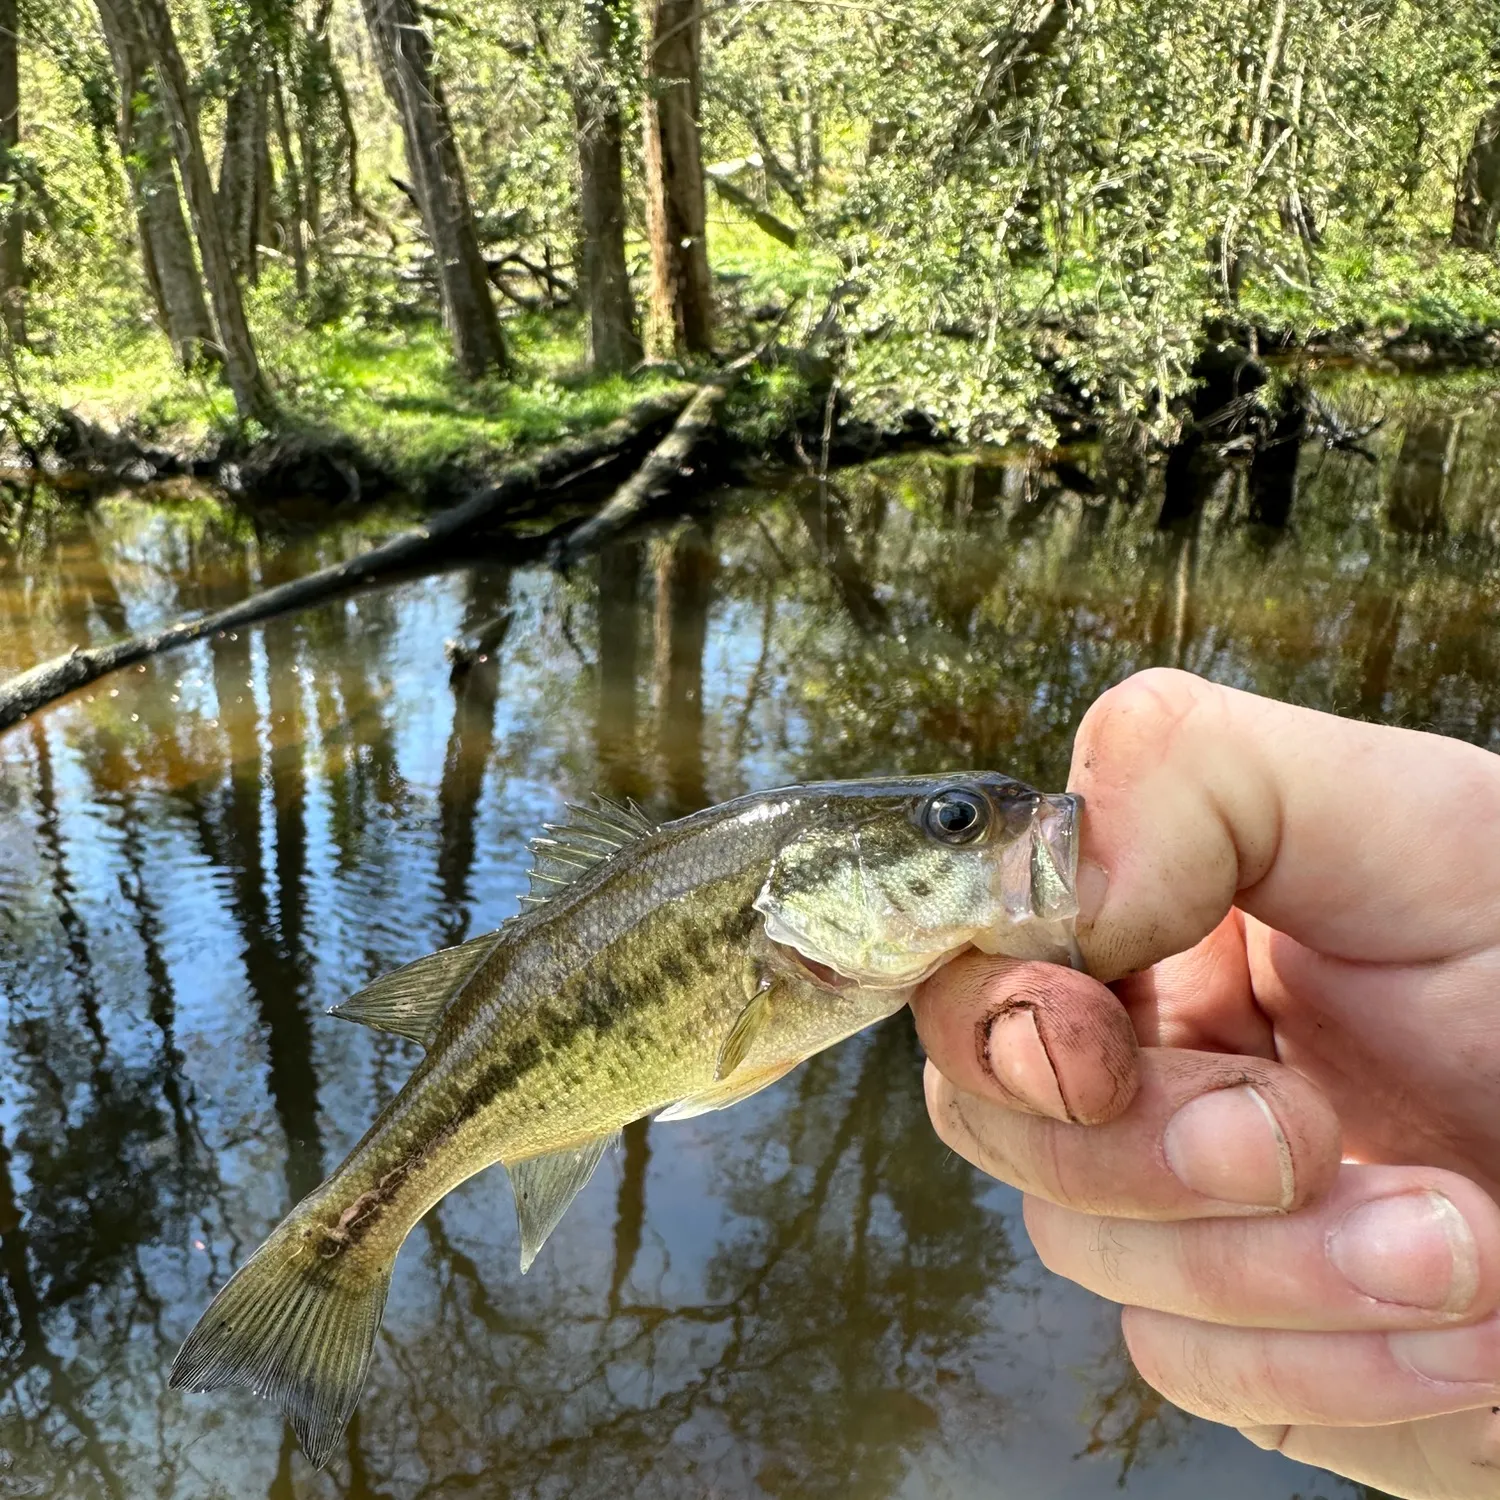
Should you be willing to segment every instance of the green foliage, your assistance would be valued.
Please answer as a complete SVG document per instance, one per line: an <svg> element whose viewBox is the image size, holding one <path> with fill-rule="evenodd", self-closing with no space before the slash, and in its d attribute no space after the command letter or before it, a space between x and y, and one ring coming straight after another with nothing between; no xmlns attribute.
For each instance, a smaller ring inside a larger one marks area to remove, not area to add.
<svg viewBox="0 0 1500 1500"><path fill-rule="evenodd" d="M704 6L702 111L705 160L732 166L733 184L799 231L790 251L709 190L709 238L726 346L757 340L772 310L790 310L783 336L805 339L836 300L841 385L863 416L890 422L917 408L959 437L1051 439L1062 411L1129 413L1165 429L1208 327L1241 324L1293 335L1387 335L1413 329L1457 338L1500 325L1500 271L1493 257L1449 248L1455 184L1478 118L1496 100L1493 0L1003 0L908 0L882 7L849 0L730 4ZM508 448L618 408L638 386L586 386L577 311L549 309L579 276L574 141L580 100L605 85L623 102L629 258L640 300L646 273L639 142L642 38L630 0L492 0L424 6L486 251L497 261L500 305L531 309L511 323L522 373L513 386L462 388L449 375L421 222L395 180L408 172L357 0L169 0L198 98L209 160L218 161L226 95L249 69L271 89L267 155L272 193L251 320L290 411L370 435L405 462ZM155 324L114 135L116 81L89 2L24 0L22 196L26 216L31 350L19 352L18 373L38 390L162 433L204 436L231 408L212 376L176 372ZM737 397L736 420L766 434L796 405L781 376L751 386L762 420ZM596 5L610 7L615 55L601 68L588 42ZM306 279L292 291L290 225L299 212Z"/></svg>

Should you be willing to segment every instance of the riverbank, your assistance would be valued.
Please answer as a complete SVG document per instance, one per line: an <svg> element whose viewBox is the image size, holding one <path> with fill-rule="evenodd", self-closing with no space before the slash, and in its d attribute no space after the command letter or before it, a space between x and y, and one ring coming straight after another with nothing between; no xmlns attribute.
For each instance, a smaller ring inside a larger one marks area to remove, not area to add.
<svg viewBox="0 0 1500 1500"><path fill-rule="evenodd" d="M646 401L688 392L710 369L658 363L601 379L588 372L585 320L569 306L520 312L505 321L517 373L511 379L460 380L439 320L377 283L366 287L334 319L310 323L279 268L271 267L253 297L264 353L287 421L276 433L237 419L215 371L178 369L155 327L120 309L94 344L67 335L16 354L15 393L2 412L11 468L40 470L62 490L153 485L183 476L254 504L295 498L344 504L396 493L432 509L454 503L510 463L613 423ZM1174 437L1183 418L1203 420L1202 368L1253 360L1294 370L1348 367L1393 373L1500 369L1500 272L1489 260L1436 243L1399 255L1327 256L1317 287L1249 277L1234 318L1179 333L1147 382L1145 353L1128 379L1102 381L1096 376L1112 334L1081 314L1077 287L1062 302L1074 311L1013 332L1011 396L978 426L988 441L1074 441L1128 426L1157 448ZM722 348L753 347L775 326L778 341L725 405L715 460L723 477L740 477L757 458L795 463L856 460L898 441L972 441L943 379L921 392L907 372L890 380L898 342L866 323L857 290L847 291L827 253L774 245L745 225L714 225L724 255L719 277ZM939 338L956 347L973 345L968 331L954 326ZM1037 269L1021 268L1017 283L1039 282Z"/></svg>

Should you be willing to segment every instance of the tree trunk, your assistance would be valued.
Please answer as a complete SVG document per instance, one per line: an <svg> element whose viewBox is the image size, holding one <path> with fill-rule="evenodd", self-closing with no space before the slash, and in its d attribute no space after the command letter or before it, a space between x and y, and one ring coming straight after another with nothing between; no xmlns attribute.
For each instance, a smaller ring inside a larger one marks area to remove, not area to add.
<svg viewBox="0 0 1500 1500"><path fill-rule="evenodd" d="M434 70L432 45L413 0L361 0L381 66L382 77L401 120L407 158L421 214L434 251L444 316L460 371L471 380L491 372L508 373L509 361L486 274L463 168L441 84Z"/></svg>
<svg viewBox="0 0 1500 1500"><path fill-rule="evenodd" d="M161 96L170 120L174 145L218 329L219 345L239 416L273 426L279 420L275 401L258 361L216 205L193 102L165 0L123 0L133 8L138 26L146 41Z"/></svg>
<svg viewBox="0 0 1500 1500"><path fill-rule="evenodd" d="M273 99L277 137L282 156L285 199L282 221L287 247L293 262L295 285L298 296L306 296L309 290L309 279L304 234L304 200L301 174L298 167L286 109L285 96L279 72L273 71Z"/></svg>
<svg viewBox="0 0 1500 1500"><path fill-rule="evenodd" d="M1029 32L1017 33L1007 24L989 38L981 54L986 59L973 100L955 133L949 154L950 163L956 160L979 132L997 123L1003 100L1025 97L1044 62L1053 54L1073 13L1073 0L1047 0ZM877 136L872 128L872 155Z"/></svg>
<svg viewBox="0 0 1500 1500"><path fill-rule="evenodd" d="M647 91L644 108L647 223L652 265L652 285L646 344L653 355L710 353L712 349L713 307L707 254L705 189L699 130L701 0L646 0L648 11Z"/></svg>
<svg viewBox="0 0 1500 1500"><path fill-rule="evenodd" d="M0 0L0 189L6 196L0 211L0 318L13 344L25 342L25 286L22 185L14 169L12 156L19 144L19 85L17 0Z"/></svg>
<svg viewBox="0 0 1500 1500"><path fill-rule="evenodd" d="M1299 462L1307 425L1307 401L1305 389L1296 381L1284 386L1263 430L1258 434L1248 473L1248 518L1251 524L1283 529L1288 525L1296 499Z"/></svg>
<svg viewBox="0 0 1500 1500"><path fill-rule="evenodd" d="M625 454L682 409L681 396L651 397L605 428L565 440L501 471L494 483L458 505L428 516L420 528L404 532L349 560L255 594L218 611L183 620L150 633L93 646L74 648L0 683L0 732L57 698L100 677L170 649L349 593L370 581L433 561L446 550L475 545L475 538L491 527L536 519L564 502L563 490ZM514 556L528 560L544 554L552 537L513 538Z"/></svg>
<svg viewBox="0 0 1500 1500"><path fill-rule="evenodd" d="M1446 503L1457 445L1457 424L1450 418L1430 418L1416 421L1406 429L1392 469L1386 505L1387 519L1393 530L1408 536L1425 537L1440 535L1446 528Z"/></svg>
<svg viewBox="0 0 1500 1500"><path fill-rule="evenodd" d="M590 324L592 368L601 374L617 372L638 363L642 356L628 274L625 251L625 208L622 161L622 122L617 90L614 82L616 23L608 0L589 0L587 78L576 88L574 99L580 172L580 209L582 240L582 280Z"/></svg>
<svg viewBox="0 0 1500 1500"><path fill-rule="evenodd" d="M1494 249L1497 227L1500 223L1500 101L1496 101L1480 118L1475 127L1469 151L1459 178L1451 237L1454 246L1488 252Z"/></svg>
<svg viewBox="0 0 1500 1500"><path fill-rule="evenodd" d="M263 161L267 151L266 132L267 121L265 91L257 69L250 64L226 101L225 123L216 200L234 273L254 285L258 279L258 249L265 192Z"/></svg>
<svg viewBox="0 0 1500 1500"><path fill-rule="evenodd" d="M96 0L101 25L110 51L120 94L115 133L131 190L144 271L160 324L185 368L218 351L173 167L173 146L155 80L149 76L149 53L129 1Z"/></svg>
<svg viewBox="0 0 1500 1500"><path fill-rule="evenodd" d="M637 700L644 547L640 540L621 540L606 545L599 554L597 581L598 652L595 745L600 791L614 799L645 798L649 789L640 758Z"/></svg>

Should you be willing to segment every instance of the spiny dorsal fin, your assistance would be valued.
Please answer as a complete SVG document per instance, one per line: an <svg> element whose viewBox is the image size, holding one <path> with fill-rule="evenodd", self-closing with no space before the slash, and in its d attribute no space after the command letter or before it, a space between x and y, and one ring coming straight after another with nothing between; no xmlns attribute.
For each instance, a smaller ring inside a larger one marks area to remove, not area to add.
<svg viewBox="0 0 1500 1500"><path fill-rule="evenodd" d="M567 803L568 821L556 824L543 824L543 833L528 845L535 859L529 874L530 890L521 900L527 906L539 905L613 855L616 851L655 832L655 826L631 800L622 806L596 794L593 807Z"/></svg>
<svg viewBox="0 0 1500 1500"><path fill-rule="evenodd" d="M588 1182L605 1150L619 1139L619 1132L613 1132L576 1147L571 1147L507 1165L513 1185L520 1235L520 1269L523 1274L528 1271L536 1256L576 1195Z"/></svg>
<svg viewBox="0 0 1500 1500"><path fill-rule="evenodd" d="M426 1047L445 1009L497 943L499 932L493 932L434 953L387 974L330 1010L329 1014L414 1040Z"/></svg>

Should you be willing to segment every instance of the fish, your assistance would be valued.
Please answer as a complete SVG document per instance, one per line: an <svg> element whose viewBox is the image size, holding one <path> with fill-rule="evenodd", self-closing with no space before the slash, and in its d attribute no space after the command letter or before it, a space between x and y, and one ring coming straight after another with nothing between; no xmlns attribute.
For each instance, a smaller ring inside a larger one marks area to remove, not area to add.
<svg viewBox="0 0 1500 1500"><path fill-rule="evenodd" d="M896 1012L939 966L968 949L1081 965L1074 933L1080 798L1044 794L997 772L808 783L754 793L658 826L635 805L594 797L533 839L530 889L521 911L495 931L398 968L332 1008L332 1015L418 1042L426 1056L341 1165L294 1209L219 1290L177 1354L168 1384L198 1392L241 1385L280 1405L312 1465L324 1466L360 1400L399 1247L427 1210L471 1175L502 1162L514 1187L523 1275L624 1125L645 1118L680 1121L734 1105L766 1088L811 1056Z"/></svg>

